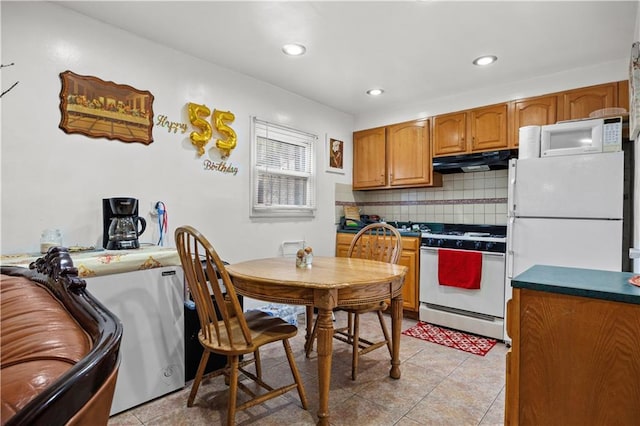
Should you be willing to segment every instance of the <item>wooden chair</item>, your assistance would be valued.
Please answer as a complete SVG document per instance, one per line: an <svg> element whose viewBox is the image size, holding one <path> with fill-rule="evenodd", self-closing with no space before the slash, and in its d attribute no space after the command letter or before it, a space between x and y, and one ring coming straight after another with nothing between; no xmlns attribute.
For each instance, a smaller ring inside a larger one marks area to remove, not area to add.
<svg viewBox="0 0 640 426"><path fill-rule="evenodd" d="M346 327L335 329L333 337L337 339L352 345L352 380L356 380L359 355L363 355L383 346L387 346L390 356L392 352L391 339L385 322L382 313L389 305L385 302L337 309L348 312L348 322ZM356 235L352 241L347 254L348 257L362 258L397 264L402 251L402 241L400 233L393 226L383 223L375 223L362 228ZM373 342L360 337L359 320L360 314L376 311L385 340ZM317 318L311 334L305 345L306 356L308 357L313 347L313 343L317 335Z"/></svg>
<svg viewBox="0 0 640 426"><path fill-rule="evenodd" d="M221 259L206 238L190 225L176 228L175 240L188 285L196 306L201 328L198 338L204 349L187 403L188 407L192 406L211 352L227 356L227 366L212 373L210 377L224 374L229 387L229 396L227 424L233 426L236 411L248 408L297 388L303 409L307 409L307 398L288 339L296 336L297 328L281 319L259 311L243 313L230 277ZM282 342L293 375L294 383L274 389L263 381L260 361L259 348L265 345L277 341ZM239 371L265 389L266 393L256 394L239 380ZM237 392L238 388L247 393L252 399L237 406ZM255 362L255 375L243 367ZM240 356L254 354L249 360L240 361ZM219 312L219 316L214 306L214 300Z"/></svg>

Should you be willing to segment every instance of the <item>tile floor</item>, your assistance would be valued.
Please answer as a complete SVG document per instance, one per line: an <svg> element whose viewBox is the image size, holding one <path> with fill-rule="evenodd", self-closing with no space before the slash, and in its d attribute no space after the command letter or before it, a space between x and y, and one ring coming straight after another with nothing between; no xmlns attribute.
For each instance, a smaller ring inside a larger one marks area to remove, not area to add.
<svg viewBox="0 0 640 426"><path fill-rule="evenodd" d="M400 380L389 379L389 353L384 349L376 350L361 357L357 381L350 379L351 364L350 345L334 340L330 401L331 425L395 425L399 426L422 425L502 425L504 412L505 355L507 348L500 342L483 357L402 335L400 354L402 376ZM186 403L191 386L191 382L183 389L114 416L109 420L109 426L124 425L199 425L226 424L226 388L222 377L202 381L193 407L187 408ZM290 341L303 379L309 402L309 410L302 409L296 390L236 414L236 423L240 425L315 425L318 407L317 368L315 353L308 360L304 354L304 315L300 315L299 334ZM265 382L277 385L279 381L292 381L282 346L277 343L265 347L261 352ZM376 336L380 328L374 313L361 316L362 337ZM416 324L416 320L403 319L402 331ZM342 313L337 314L337 324L343 324L346 320Z"/></svg>

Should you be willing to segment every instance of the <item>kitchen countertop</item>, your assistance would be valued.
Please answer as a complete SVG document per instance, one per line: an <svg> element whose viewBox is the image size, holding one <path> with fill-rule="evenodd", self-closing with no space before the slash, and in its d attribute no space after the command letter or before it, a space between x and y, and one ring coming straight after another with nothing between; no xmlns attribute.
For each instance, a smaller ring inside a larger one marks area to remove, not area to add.
<svg viewBox="0 0 640 426"><path fill-rule="evenodd" d="M420 238L423 232L419 231L402 231L401 229L397 229L403 237L416 237ZM340 233L356 234L360 229L356 229L338 229L337 232Z"/></svg>
<svg viewBox="0 0 640 426"><path fill-rule="evenodd" d="M138 249L118 250L94 250L69 253L74 265L78 270L78 276L84 278L150 269L167 266L182 266L176 248L152 246L143 246ZM5 255L0 256L0 266L18 266L28 268L30 263L45 255L43 254L27 253L23 254Z"/></svg>
<svg viewBox="0 0 640 426"><path fill-rule="evenodd" d="M640 304L640 287L633 285L628 281L636 274L625 272L620 272L541 265L535 265L512 279L511 283L512 287L526 289L606 300L636 304Z"/></svg>

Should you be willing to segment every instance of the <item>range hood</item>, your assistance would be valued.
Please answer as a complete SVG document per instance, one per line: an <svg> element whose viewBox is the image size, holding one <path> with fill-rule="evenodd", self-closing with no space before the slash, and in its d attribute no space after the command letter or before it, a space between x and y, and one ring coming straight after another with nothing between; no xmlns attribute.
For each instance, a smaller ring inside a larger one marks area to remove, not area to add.
<svg viewBox="0 0 640 426"><path fill-rule="evenodd" d="M513 158L517 158L518 150L500 150L487 152L467 154L454 156L438 157L433 158L433 171L443 174L467 172L474 172L494 170L507 169L509 159Z"/></svg>

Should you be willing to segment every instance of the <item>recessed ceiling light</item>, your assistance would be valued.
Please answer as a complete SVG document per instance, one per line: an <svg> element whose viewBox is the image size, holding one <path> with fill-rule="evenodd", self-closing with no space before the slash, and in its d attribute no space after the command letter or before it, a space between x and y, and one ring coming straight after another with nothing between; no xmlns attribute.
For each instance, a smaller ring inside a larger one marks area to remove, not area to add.
<svg viewBox="0 0 640 426"><path fill-rule="evenodd" d="M306 47L300 44L294 43L292 44L287 44L282 47L282 51L286 54L292 56L298 56L303 55L306 51Z"/></svg>
<svg viewBox="0 0 640 426"><path fill-rule="evenodd" d="M385 92L384 91L384 90L379 88L376 88L368 90L367 91L366 93L371 96L378 96Z"/></svg>
<svg viewBox="0 0 640 426"><path fill-rule="evenodd" d="M473 62L474 65L483 66L485 66L495 62L498 58L496 56L492 55L485 55L487 56L482 56L475 59Z"/></svg>

